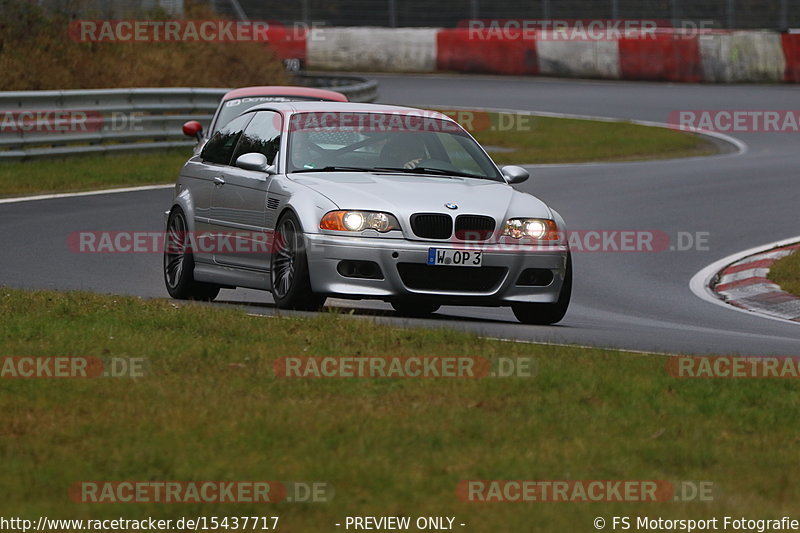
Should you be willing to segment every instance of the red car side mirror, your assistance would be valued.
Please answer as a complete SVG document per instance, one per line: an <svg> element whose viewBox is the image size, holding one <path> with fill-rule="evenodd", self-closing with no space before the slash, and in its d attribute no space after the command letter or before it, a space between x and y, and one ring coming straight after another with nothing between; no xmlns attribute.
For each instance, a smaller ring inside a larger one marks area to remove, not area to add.
<svg viewBox="0 0 800 533"><path fill-rule="evenodd" d="M202 137L203 129L201 124L197 121L188 121L183 125L182 130L185 135L196 139L199 141Z"/></svg>

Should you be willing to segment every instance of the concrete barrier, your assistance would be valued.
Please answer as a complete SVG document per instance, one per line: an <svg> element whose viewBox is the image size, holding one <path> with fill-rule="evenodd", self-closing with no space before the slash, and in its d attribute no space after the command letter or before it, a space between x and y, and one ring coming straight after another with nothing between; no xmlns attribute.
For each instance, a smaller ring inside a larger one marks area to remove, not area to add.
<svg viewBox="0 0 800 533"><path fill-rule="evenodd" d="M623 37L619 42L620 66L621 78L629 80L668 81L677 82L698 82L703 81L703 66L701 60L698 38L696 36L686 37L669 33L657 33L647 38L639 37Z"/></svg>
<svg viewBox="0 0 800 533"><path fill-rule="evenodd" d="M703 81L726 83L751 82L784 82L786 66L780 34L769 32L742 31L722 34L718 33L703 36L699 39L701 60L704 74Z"/></svg>
<svg viewBox="0 0 800 533"><path fill-rule="evenodd" d="M539 62L537 54L537 43L535 39L528 39L520 33L513 38L504 38L500 36L479 34L464 28L439 30L437 34L437 70L476 73L493 73L517 75L539 75Z"/></svg>
<svg viewBox="0 0 800 533"><path fill-rule="evenodd" d="M306 57L308 68L324 70L405 72L455 71L460 72L682 82L738 83L743 82L781 82L800 83L800 34L782 34L766 31L718 31L700 35L680 34L665 30L641 36L624 35L604 40L565 40L563 36L556 38L546 32L504 32L471 33L468 28L443 29L431 28L316 28L303 43L295 39L280 43L279 57Z"/></svg>
<svg viewBox="0 0 800 533"><path fill-rule="evenodd" d="M567 41L544 38L537 43L537 49L539 61L539 72L544 75L568 77L618 79L620 75L619 48L616 40L586 41Z"/></svg>
<svg viewBox="0 0 800 533"><path fill-rule="evenodd" d="M304 61L307 55L307 47L308 35L304 32L293 31L284 26L278 25L271 25L267 31L268 45L273 51L276 57L283 60L290 59L297 59Z"/></svg>
<svg viewBox="0 0 800 533"><path fill-rule="evenodd" d="M786 66L784 77L784 81L790 83L800 83L800 34L782 34L782 43Z"/></svg>
<svg viewBox="0 0 800 533"><path fill-rule="evenodd" d="M309 68L328 70L358 70L404 72L429 72L435 70L437 61L436 44L438 28L321 28L315 30L314 37L307 42L307 63Z"/></svg>

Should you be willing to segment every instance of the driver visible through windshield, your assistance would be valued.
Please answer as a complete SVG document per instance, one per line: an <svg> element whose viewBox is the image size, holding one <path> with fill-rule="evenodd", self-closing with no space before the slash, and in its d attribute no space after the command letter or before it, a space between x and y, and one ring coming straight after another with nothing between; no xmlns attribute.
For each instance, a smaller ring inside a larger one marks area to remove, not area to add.
<svg viewBox="0 0 800 533"><path fill-rule="evenodd" d="M402 112L395 113L310 112L293 114L289 122L287 172L344 171L397 172L442 176L457 176L504 181L496 167L475 141L456 123L436 117Z"/></svg>

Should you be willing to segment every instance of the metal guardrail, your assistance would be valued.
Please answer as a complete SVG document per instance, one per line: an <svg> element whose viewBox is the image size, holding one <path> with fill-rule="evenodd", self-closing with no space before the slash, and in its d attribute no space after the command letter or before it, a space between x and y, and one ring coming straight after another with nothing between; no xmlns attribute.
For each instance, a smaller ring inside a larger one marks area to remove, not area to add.
<svg viewBox="0 0 800 533"><path fill-rule="evenodd" d="M100 153L191 146L195 143L182 135L182 124L189 120L197 120L208 126L221 98L230 89L202 88L150 88L144 89L73 90L51 91L0 92L0 160L24 159L75 154ZM351 101L370 102L377 98L377 82L354 77L318 76L298 76L297 82L302 85L329 88L345 94Z"/></svg>
<svg viewBox="0 0 800 533"><path fill-rule="evenodd" d="M374 102L377 98L378 82L374 80L367 80L353 76L345 76L315 75L303 74L296 77L297 81L309 87L323 88L337 91L347 96L350 101L359 102Z"/></svg>

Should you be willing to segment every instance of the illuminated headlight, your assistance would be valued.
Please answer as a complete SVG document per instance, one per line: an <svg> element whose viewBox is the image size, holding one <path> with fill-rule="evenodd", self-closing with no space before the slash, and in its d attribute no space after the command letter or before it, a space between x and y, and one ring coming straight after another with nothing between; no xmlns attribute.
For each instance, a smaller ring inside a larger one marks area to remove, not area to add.
<svg viewBox="0 0 800 533"><path fill-rule="evenodd" d="M346 229L352 231L362 231L365 227L365 223L366 217L360 212L347 212L343 217L343 223Z"/></svg>
<svg viewBox="0 0 800 533"><path fill-rule="evenodd" d="M533 218L514 218L506 221L503 230L502 235L511 237L517 239L527 238L537 240L559 240L559 234L557 225L553 220Z"/></svg>
<svg viewBox="0 0 800 533"><path fill-rule="evenodd" d="M367 229L371 229L383 233L393 230L399 230L400 226L397 220L393 215L381 212L361 211L332 211L324 215L320 223L320 228L328 230L360 232Z"/></svg>

